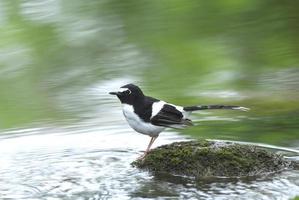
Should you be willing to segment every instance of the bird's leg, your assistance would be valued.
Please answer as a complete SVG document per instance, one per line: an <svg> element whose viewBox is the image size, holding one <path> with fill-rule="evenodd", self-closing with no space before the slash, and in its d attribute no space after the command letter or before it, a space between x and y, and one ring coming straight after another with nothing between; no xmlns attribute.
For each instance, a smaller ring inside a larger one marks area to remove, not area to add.
<svg viewBox="0 0 299 200"><path fill-rule="evenodd" d="M156 139L158 137L151 137L150 143L149 144L145 152L146 153L148 153L152 145Z"/></svg>
<svg viewBox="0 0 299 200"><path fill-rule="evenodd" d="M151 139L145 152L141 157L138 158L141 159L142 159L146 156L150 149L152 145L157 138L157 136L155 137L156 136L152 137L151 138Z"/></svg>

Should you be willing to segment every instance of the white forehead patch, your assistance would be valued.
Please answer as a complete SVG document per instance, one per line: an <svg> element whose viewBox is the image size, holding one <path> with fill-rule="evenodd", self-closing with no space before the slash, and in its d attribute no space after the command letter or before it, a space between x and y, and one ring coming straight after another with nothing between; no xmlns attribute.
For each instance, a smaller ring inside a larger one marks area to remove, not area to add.
<svg viewBox="0 0 299 200"><path fill-rule="evenodd" d="M130 95L131 93L131 91L127 88L121 88L117 91L120 92L130 91L129 92Z"/></svg>

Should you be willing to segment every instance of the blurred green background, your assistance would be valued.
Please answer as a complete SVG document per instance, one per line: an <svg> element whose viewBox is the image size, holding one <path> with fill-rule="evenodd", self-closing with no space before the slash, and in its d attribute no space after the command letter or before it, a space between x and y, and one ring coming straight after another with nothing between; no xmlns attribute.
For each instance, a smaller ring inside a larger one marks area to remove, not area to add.
<svg viewBox="0 0 299 200"><path fill-rule="evenodd" d="M234 111L219 111L196 113L192 119L201 124L181 132L198 137L259 142L289 146L298 146L299 136L299 13L299 1L289 0L284 1L272 0L238 0L216 1L192 0L103 0L99 1L89 0L0 0L0 129L24 127L34 123L52 123L70 120L79 120L97 117L91 114L96 108L104 111L116 103L104 92L86 93L86 88L94 88L116 80L131 80L142 87L147 94L181 105L204 104L235 104L252 108L250 112L245 113Z"/></svg>

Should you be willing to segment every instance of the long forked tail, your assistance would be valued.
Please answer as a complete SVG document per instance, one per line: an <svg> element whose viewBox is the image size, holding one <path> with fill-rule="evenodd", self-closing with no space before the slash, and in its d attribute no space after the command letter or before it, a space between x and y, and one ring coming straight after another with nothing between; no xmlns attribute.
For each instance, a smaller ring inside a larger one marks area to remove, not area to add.
<svg viewBox="0 0 299 200"><path fill-rule="evenodd" d="M237 110L246 111L250 110L249 108L237 106L223 105L199 105L197 106L190 106L184 107L185 112L186 111L191 111L189 112L194 111L200 110L215 109L226 109Z"/></svg>

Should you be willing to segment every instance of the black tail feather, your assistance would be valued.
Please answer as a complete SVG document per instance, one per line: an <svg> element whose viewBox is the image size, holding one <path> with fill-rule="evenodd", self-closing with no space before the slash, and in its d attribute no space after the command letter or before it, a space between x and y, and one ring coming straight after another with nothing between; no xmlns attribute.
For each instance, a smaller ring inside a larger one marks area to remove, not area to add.
<svg viewBox="0 0 299 200"><path fill-rule="evenodd" d="M198 106L190 106L184 107L185 112L186 111L191 111L189 112L194 111L200 110L215 109L230 109L235 110L248 111L249 109L249 108L237 106L223 105L200 105Z"/></svg>

